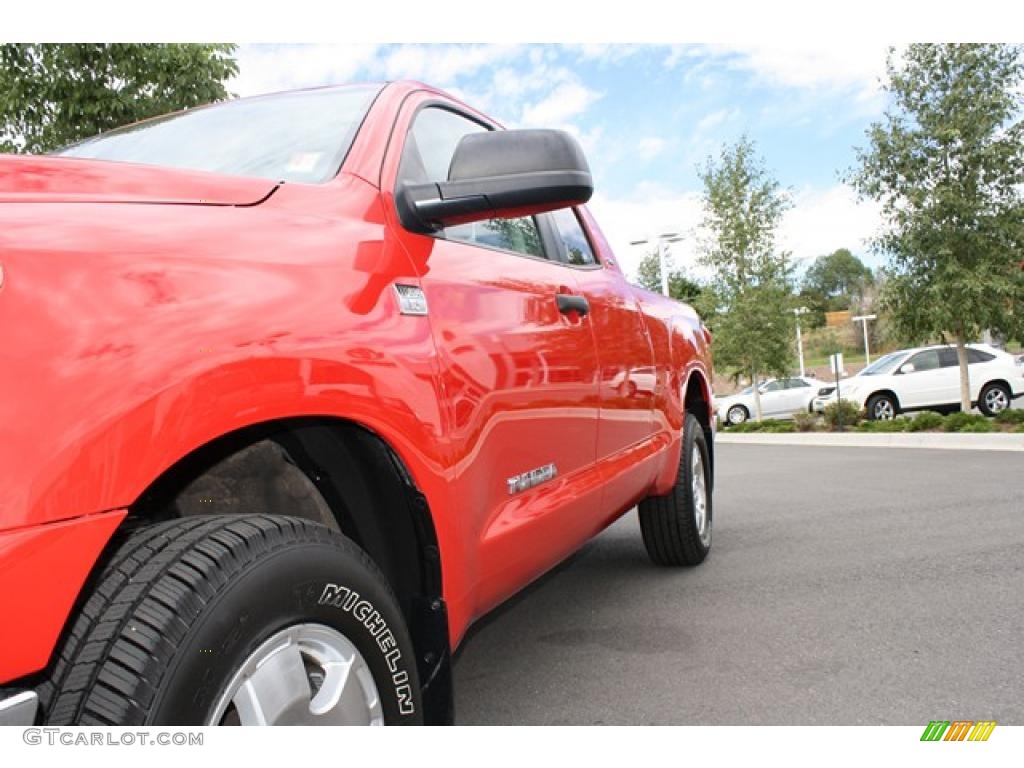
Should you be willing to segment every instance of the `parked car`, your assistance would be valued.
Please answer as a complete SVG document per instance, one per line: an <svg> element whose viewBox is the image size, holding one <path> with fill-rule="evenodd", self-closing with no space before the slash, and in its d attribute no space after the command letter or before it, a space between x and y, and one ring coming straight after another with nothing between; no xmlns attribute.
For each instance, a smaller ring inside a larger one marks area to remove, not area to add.
<svg viewBox="0 0 1024 768"><path fill-rule="evenodd" d="M838 388L841 397L864 409L868 418L874 420L888 420L903 412L928 409L956 409L960 402L960 372L955 345L935 345L892 352L879 358L856 375L841 381ZM1009 407L1012 400L1024 395L1024 364L1005 352L985 344L971 344L967 346L969 378L972 404L986 415L992 416ZM834 383L819 391L812 404L814 410L820 412L837 398Z"/></svg>
<svg viewBox="0 0 1024 768"><path fill-rule="evenodd" d="M769 379L760 385L760 395L763 418L778 419L792 418L794 412L809 412L812 399L825 383L812 377L805 376L779 379ZM715 404L717 418L726 425L733 425L745 422L756 413L752 385L733 395L716 399Z"/></svg>
<svg viewBox="0 0 1024 768"><path fill-rule="evenodd" d="M585 202L592 194L591 174L578 143L565 131L500 129L490 118L441 92L415 82L317 89L228 102L114 130L49 157L0 156L0 327L7 329L0 359L0 724L306 724L451 722L451 657L471 623L549 569L638 503L642 539L652 560L666 566L696 566L712 544L713 415L710 335L692 308L628 284Z"/></svg>

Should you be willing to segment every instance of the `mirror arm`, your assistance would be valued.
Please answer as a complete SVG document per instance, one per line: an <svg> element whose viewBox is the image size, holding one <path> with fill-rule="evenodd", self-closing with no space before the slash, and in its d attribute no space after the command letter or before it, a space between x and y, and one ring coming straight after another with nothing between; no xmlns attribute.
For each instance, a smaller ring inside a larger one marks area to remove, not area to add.
<svg viewBox="0 0 1024 768"><path fill-rule="evenodd" d="M492 208L484 195L469 195L451 198L444 198L441 184L433 183L413 185L403 185L396 196L396 206L403 225L409 230L423 234L435 233L444 228L443 222L463 215L473 214Z"/></svg>

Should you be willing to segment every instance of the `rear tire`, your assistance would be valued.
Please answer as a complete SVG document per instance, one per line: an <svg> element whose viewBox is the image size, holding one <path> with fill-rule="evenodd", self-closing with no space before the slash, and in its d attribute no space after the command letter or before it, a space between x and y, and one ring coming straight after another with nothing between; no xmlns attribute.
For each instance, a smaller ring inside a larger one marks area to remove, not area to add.
<svg viewBox="0 0 1024 768"><path fill-rule="evenodd" d="M711 474L708 448L702 426L692 414L687 414L684 425L683 443L675 486L668 495L656 497L650 497L640 502L638 511L644 545L652 561L661 566L694 566L704 561L711 548L712 514Z"/></svg>
<svg viewBox="0 0 1024 768"><path fill-rule="evenodd" d="M375 564L352 541L320 524L289 517L250 515L226 517L186 518L144 526L124 536L71 625L49 679L39 690L46 723L60 725L334 724L357 723L412 724L423 721L413 647L394 597Z"/></svg>
<svg viewBox="0 0 1024 768"><path fill-rule="evenodd" d="M978 401L978 408L984 415L992 417L1005 410L1010 407L1012 400L1010 391L1006 386L1000 383L994 382L988 384L981 390Z"/></svg>
<svg viewBox="0 0 1024 768"><path fill-rule="evenodd" d="M741 424L747 421L750 417L748 409L742 405L735 405L728 409L726 420L727 424L732 425Z"/></svg>

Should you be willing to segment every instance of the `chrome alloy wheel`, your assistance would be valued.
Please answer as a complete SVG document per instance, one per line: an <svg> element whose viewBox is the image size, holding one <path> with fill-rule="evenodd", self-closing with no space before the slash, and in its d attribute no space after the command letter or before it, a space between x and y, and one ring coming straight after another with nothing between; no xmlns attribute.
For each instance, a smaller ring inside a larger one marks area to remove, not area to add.
<svg viewBox="0 0 1024 768"><path fill-rule="evenodd" d="M748 415L746 409L738 405L729 409L727 413L727 420L729 424L740 424L746 421Z"/></svg>
<svg viewBox="0 0 1024 768"><path fill-rule="evenodd" d="M895 410L891 401L885 397L877 401L874 406L872 415L875 420L893 420L895 417Z"/></svg>
<svg viewBox="0 0 1024 768"><path fill-rule="evenodd" d="M292 626L276 633L257 648L243 663L233 676L221 695L209 720L209 725L383 725L384 719L380 697L369 666L357 648L340 632L323 624L309 623Z"/></svg>
<svg viewBox="0 0 1024 768"><path fill-rule="evenodd" d="M692 479L692 494L695 524L700 541L706 548L709 544L711 535L711 524L708 513L706 478L701 450L695 444L693 451L691 467Z"/></svg>
<svg viewBox="0 0 1024 768"><path fill-rule="evenodd" d="M989 413L996 414L1006 410L1010 405L1009 400L1004 390L997 386L993 386L986 392L984 400L986 406Z"/></svg>

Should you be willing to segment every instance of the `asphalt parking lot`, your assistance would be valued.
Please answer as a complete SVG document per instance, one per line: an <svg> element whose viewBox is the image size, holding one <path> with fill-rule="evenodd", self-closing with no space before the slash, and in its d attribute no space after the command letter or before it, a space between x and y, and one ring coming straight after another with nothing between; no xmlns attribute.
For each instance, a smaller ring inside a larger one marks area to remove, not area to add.
<svg viewBox="0 0 1024 768"><path fill-rule="evenodd" d="M635 514L631 512L569 560L479 623L461 649L455 665L457 722L464 724L875 724L924 725L934 719L992 719L1004 724L1024 724L1024 456L1015 452L719 445L715 503L715 539L711 556L701 568L676 571L655 568L646 559Z"/></svg>

